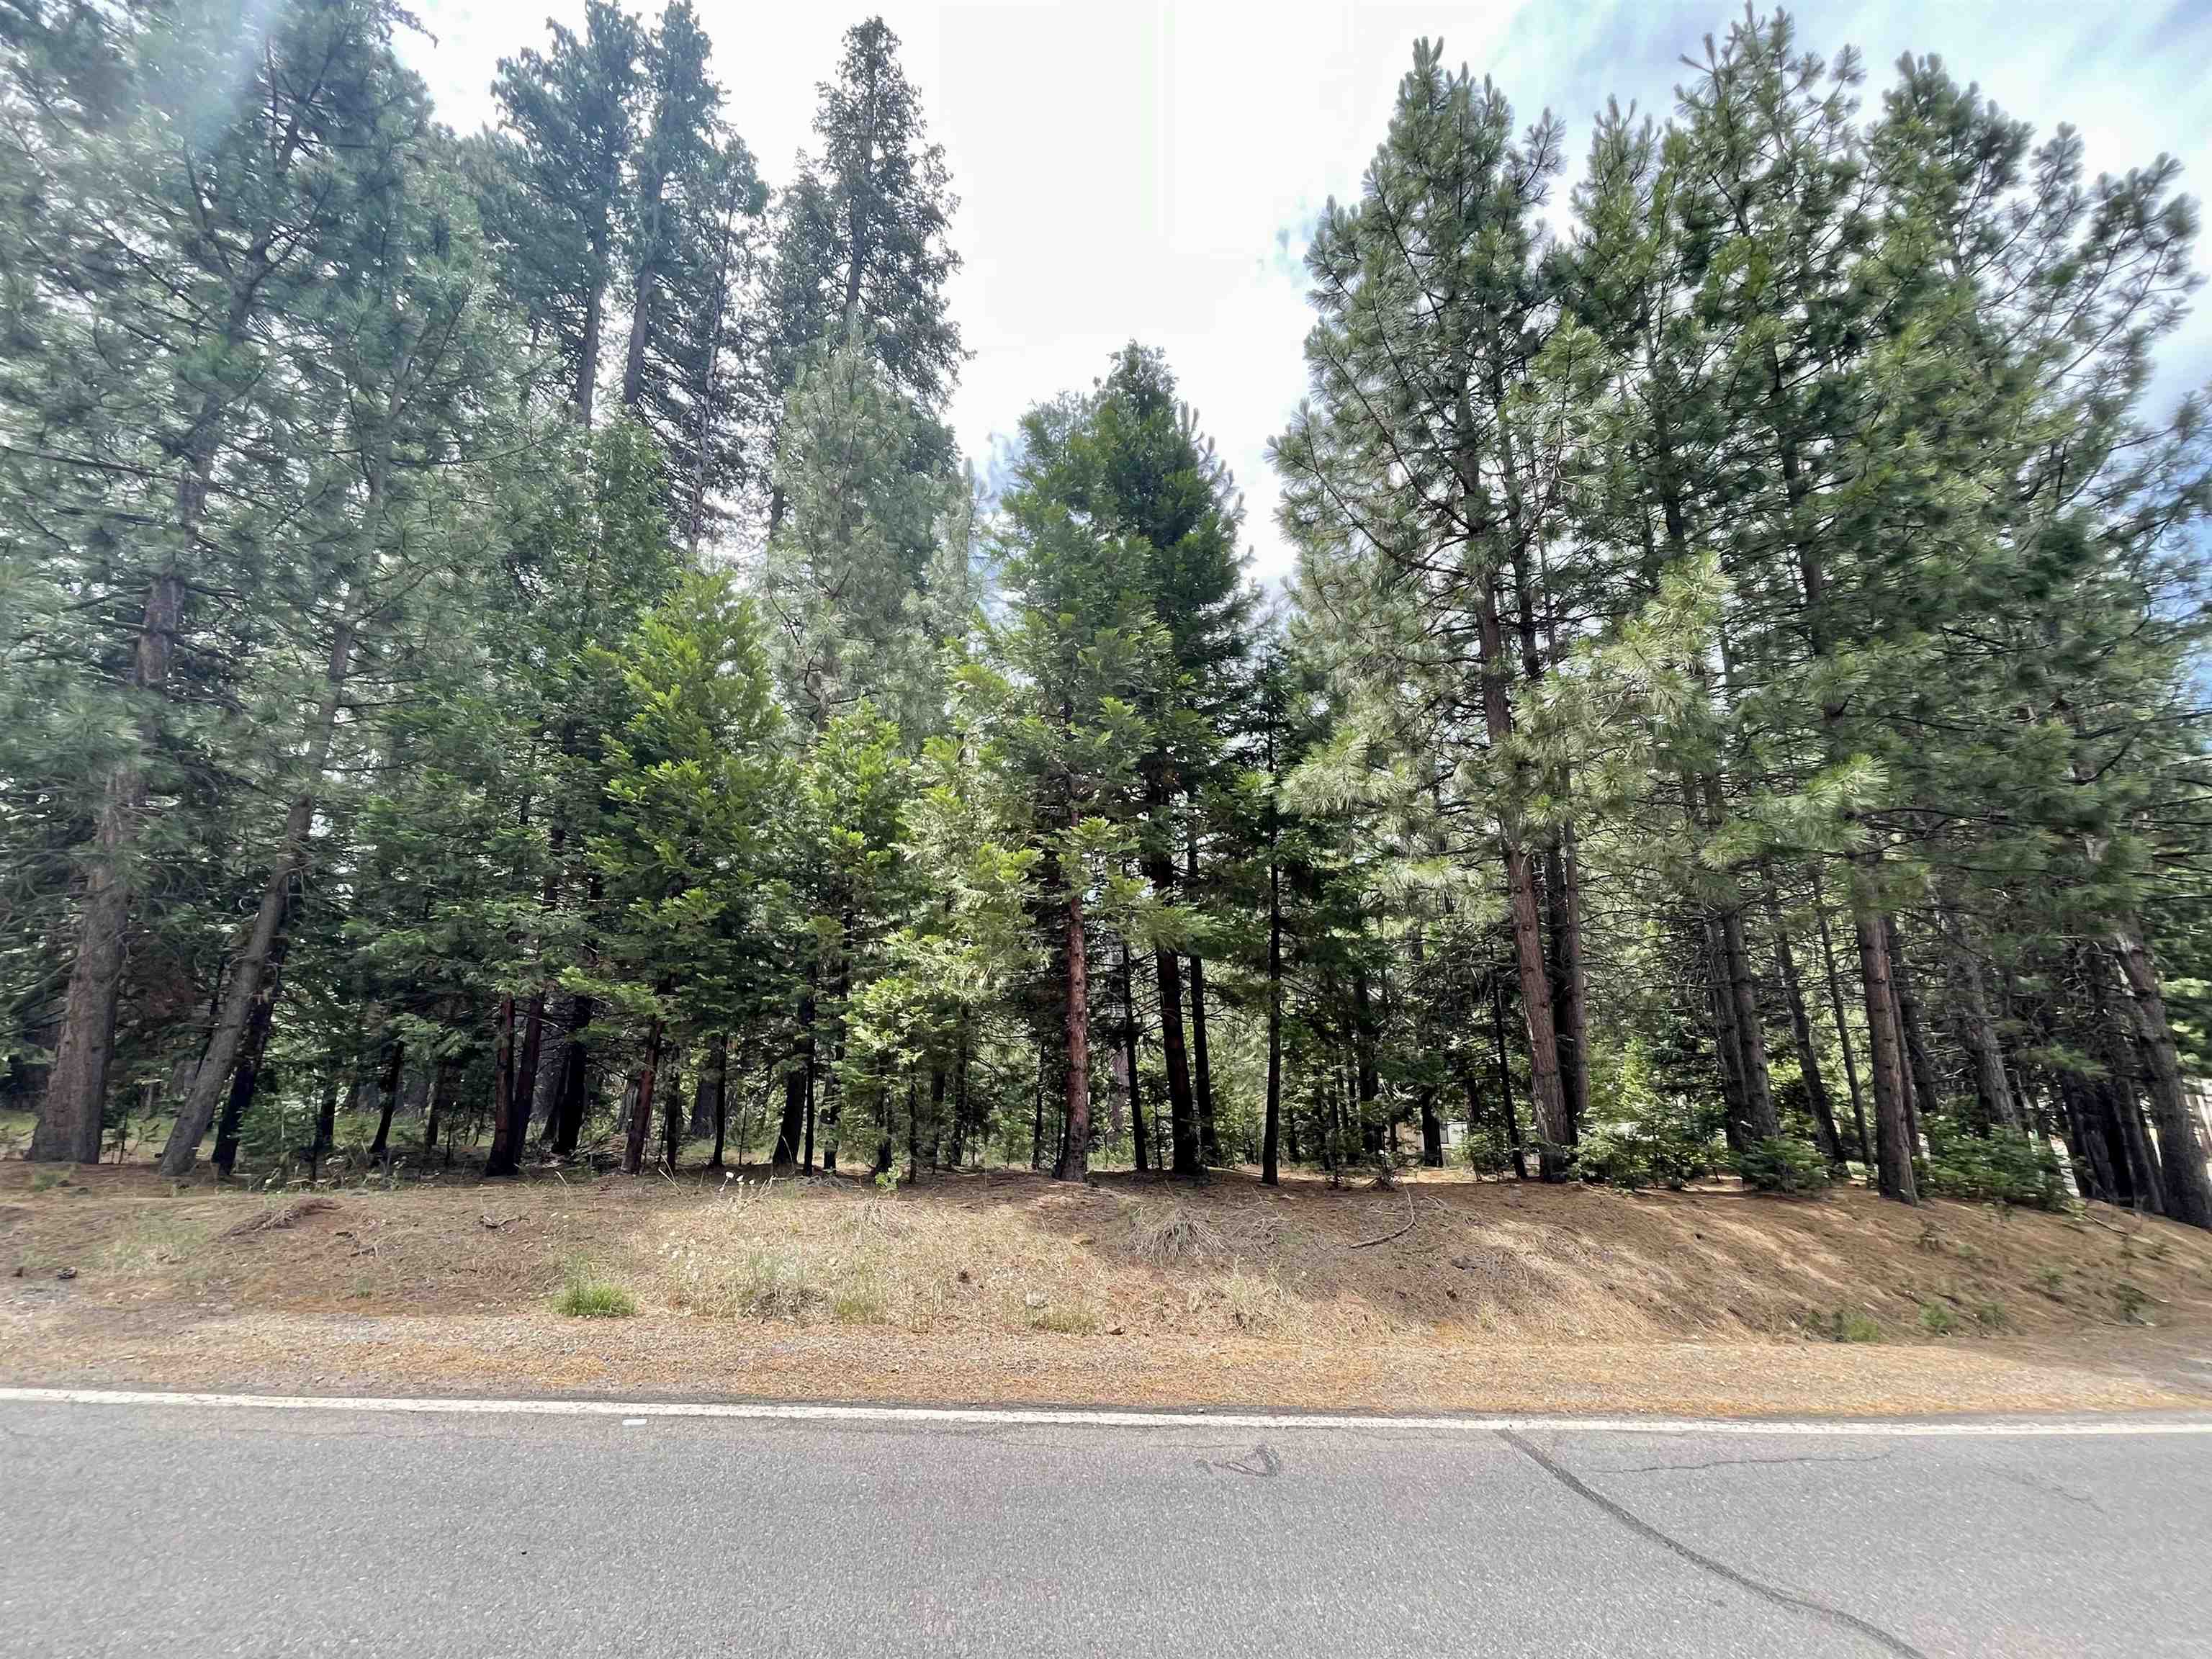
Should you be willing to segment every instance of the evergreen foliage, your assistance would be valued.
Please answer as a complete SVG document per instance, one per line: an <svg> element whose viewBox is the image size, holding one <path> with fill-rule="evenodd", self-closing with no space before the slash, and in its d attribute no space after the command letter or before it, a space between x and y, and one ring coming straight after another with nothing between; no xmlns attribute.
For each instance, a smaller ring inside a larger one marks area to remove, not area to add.
<svg viewBox="0 0 2212 1659"><path fill-rule="evenodd" d="M1879 1191L2061 1207L2075 1194L2212 1226L2200 1085L2212 1027L2203 692L2211 451L2197 399L2154 418L2146 387L2195 288L2195 212L2168 161L2092 179L2069 128L2041 137L1932 58L1906 58L1875 97L1855 54L1815 55L1787 18L1750 15L1708 42L1663 119L1603 112L1571 183L1566 128L1419 42L1355 199L1328 208L1312 240L1309 396L1273 443L1296 574L1270 594L1246 570L1243 499L1163 353L1134 341L1028 412L1000 487L982 489L945 425L964 352L951 310L953 179L881 19L850 29L795 174L772 191L737 131L699 13L678 0L648 22L602 0L500 63L489 131L455 138L393 48L413 19L386 0L187 0L143 8L15 0L0 35L0 1055L46 1161L96 1159L123 1115L169 1117L163 1168L248 1164L412 1146L508 1176L538 1157L677 1165L694 1137L791 1169L866 1165L887 1184L986 1158L1055 1171L1317 1166L1333 1176L1460 1162L1484 1176L1814 1192L1859 1169Z"/></svg>

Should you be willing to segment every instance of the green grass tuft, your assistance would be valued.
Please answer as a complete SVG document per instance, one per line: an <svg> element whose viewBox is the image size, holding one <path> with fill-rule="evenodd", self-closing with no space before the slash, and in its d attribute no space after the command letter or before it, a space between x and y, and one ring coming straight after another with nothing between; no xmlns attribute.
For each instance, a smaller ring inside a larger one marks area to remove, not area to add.
<svg viewBox="0 0 2212 1659"><path fill-rule="evenodd" d="M635 1297L623 1287L596 1276L586 1269L574 1268L555 1301L556 1310L566 1316L586 1318L615 1318L632 1316L636 1311Z"/></svg>
<svg viewBox="0 0 2212 1659"><path fill-rule="evenodd" d="M1882 1328L1871 1316L1858 1310L1838 1310L1832 1316L1826 1332L1833 1340L1842 1343L1869 1343L1881 1340Z"/></svg>

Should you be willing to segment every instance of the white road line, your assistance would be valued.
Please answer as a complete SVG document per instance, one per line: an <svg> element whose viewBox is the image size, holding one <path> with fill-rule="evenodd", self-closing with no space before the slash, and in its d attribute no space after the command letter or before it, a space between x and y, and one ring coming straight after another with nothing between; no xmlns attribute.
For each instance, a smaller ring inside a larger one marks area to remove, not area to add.
<svg viewBox="0 0 2212 1659"><path fill-rule="evenodd" d="M325 1396L79 1389L0 1388L0 1403L211 1407L345 1413L647 1419L690 1419L961 1426L1173 1427L1288 1431L1303 1430L1644 1434L1698 1434L1750 1437L2053 1437L2212 1435L2212 1416L2168 1418L1918 1419L1719 1419L1549 1416L1425 1416L900 1407L796 1403Z"/></svg>

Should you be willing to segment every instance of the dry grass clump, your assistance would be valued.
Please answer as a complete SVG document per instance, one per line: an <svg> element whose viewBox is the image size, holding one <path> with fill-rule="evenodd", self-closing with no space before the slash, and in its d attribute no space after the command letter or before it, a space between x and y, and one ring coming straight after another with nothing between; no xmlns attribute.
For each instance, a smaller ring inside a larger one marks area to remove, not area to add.
<svg viewBox="0 0 2212 1659"><path fill-rule="evenodd" d="M1221 1289L1230 1318L1238 1329L1250 1334L1261 1334L1275 1327L1280 1321L1283 1299L1282 1287L1276 1280L1246 1272L1240 1263L1233 1266Z"/></svg>
<svg viewBox="0 0 2212 1659"><path fill-rule="evenodd" d="M1228 1254L1219 1229L1210 1220L1182 1202L1164 1205L1139 1203L1129 1207L1128 1249L1131 1255L1141 1261L1159 1265L1200 1262L1207 1256Z"/></svg>

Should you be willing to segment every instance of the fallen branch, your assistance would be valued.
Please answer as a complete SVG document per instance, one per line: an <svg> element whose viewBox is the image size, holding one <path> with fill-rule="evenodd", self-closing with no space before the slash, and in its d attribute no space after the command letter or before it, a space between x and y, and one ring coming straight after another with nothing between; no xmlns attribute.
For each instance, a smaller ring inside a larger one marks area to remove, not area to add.
<svg viewBox="0 0 2212 1659"><path fill-rule="evenodd" d="M288 1229L304 1218L337 1208L336 1201L325 1196L305 1197L279 1207L270 1208L227 1230L224 1237L237 1237L248 1236L268 1231Z"/></svg>
<svg viewBox="0 0 2212 1659"><path fill-rule="evenodd" d="M1411 1231L1416 1221L1411 1183L1401 1183L1407 1200L1407 1218L1403 1224L1391 1231L1375 1237L1357 1241L1348 1247L1354 1249L1368 1248L1391 1241Z"/></svg>

